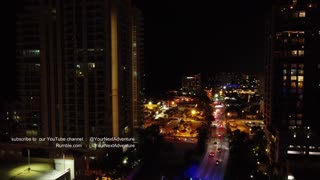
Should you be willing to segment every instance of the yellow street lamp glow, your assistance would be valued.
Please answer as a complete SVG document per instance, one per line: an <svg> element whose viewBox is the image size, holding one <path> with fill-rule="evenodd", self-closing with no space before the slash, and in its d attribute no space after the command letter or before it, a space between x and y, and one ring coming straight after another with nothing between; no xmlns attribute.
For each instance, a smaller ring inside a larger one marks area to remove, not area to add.
<svg viewBox="0 0 320 180"><path fill-rule="evenodd" d="M191 112L192 115L195 115L196 113L195 109L194 111L193 109Z"/></svg>
<svg viewBox="0 0 320 180"><path fill-rule="evenodd" d="M7 174L10 178L16 177L18 179L39 179L43 174L43 172L48 172L52 170L54 170L53 169L52 165L44 163L31 163L31 170L29 171L27 170L29 166L30 165L21 165L14 168L8 171Z"/></svg>
<svg viewBox="0 0 320 180"><path fill-rule="evenodd" d="M228 113L227 112L227 116L230 116L232 114Z"/></svg>
<svg viewBox="0 0 320 180"><path fill-rule="evenodd" d="M127 164L128 160L128 157L125 157L123 160L123 164Z"/></svg>
<svg viewBox="0 0 320 180"><path fill-rule="evenodd" d="M150 100L148 104L151 105L152 105L152 102Z"/></svg>

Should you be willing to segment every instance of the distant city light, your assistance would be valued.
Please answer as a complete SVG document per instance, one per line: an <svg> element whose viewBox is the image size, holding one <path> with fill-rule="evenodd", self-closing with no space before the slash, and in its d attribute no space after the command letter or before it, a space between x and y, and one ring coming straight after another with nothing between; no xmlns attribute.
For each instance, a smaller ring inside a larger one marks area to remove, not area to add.
<svg viewBox="0 0 320 180"><path fill-rule="evenodd" d="M192 115L195 115L197 113L195 112L197 111L193 110L191 111Z"/></svg>
<svg viewBox="0 0 320 180"><path fill-rule="evenodd" d="M128 160L128 157L125 157L123 161L123 164L127 164Z"/></svg>
<svg viewBox="0 0 320 180"><path fill-rule="evenodd" d="M295 179L293 175L288 175L288 180L294 180Z"/></svg>

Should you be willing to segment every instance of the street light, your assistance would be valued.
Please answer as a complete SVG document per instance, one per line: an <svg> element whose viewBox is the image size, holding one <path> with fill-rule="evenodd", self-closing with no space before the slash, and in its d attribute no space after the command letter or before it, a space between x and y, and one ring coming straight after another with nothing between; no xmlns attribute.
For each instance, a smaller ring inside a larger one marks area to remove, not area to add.
<svg viewBox="0 0 320 180"><path fill-rule="evenodd" d="M31 170L30 165L30 149L27 149L28 153L28 171L30 171Z"/></svg>
<svg viewBox="0 0 320 180"><path fill-rule="evenodd" d="M193 109L191 112L192 115L195 115L196 113L195 109L194 111Z"/></svg>
<svg viewBox="0 0 320 180"><path fill-rule="evenodd" d="M63 152L63 156L64 166L64 172L65 170L65 154Z"/></svg>

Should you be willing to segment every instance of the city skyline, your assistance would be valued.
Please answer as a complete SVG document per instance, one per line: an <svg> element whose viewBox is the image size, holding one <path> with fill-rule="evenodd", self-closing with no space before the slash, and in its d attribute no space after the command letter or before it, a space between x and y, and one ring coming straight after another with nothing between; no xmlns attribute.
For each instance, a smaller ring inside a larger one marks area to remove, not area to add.
<svg viewBox="0 0 320 180"><path fill-rule="evenodd" d="M39 161L33 158L46 158L48 167L45 172L59 171L59 176L71 179L151 179L266 179L286 179L295 180L319 176L320 161L320 130L315 117L320 96L320 50L320 0L269 0L226 3L222 1L217 2L124 0L22 0L15 3L15 30L12 35L8 36L15 46L15 57L4 59L1 72L3 92L0 97L0 160L7 162L10 167L0 166L0 177L20 177L32 175L40 167L29 165ZM23 164L20 169L11 173L9 169L20 167L18 162ZM46 173L35 175L45 177Z"/></svg>

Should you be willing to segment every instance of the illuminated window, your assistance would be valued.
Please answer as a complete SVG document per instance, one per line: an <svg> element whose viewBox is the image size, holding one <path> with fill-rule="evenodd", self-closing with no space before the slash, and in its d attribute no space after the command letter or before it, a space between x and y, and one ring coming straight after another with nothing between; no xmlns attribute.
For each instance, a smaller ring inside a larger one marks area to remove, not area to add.
<svg viewBox="0 0 320 180"><path fill-rule="evenodd" d="M298 55L300 56L304 56L304 50L298 50Z"/></svg>
<svg viewBox="0 0 320 180"><path fill-rule="evenodd" d="M297 70L295 69L291 69L291 76L295 76L297 74Z"/></svg>
<svg viewBox="0 0 320 180"><path fill-rule="evenodd" d="M298 82L298 88L301 89L303 88L303 82Z"/></svg>
<svg viewBox="0 0 320 180"><path fill-rule="evenodd" d="M287 80L287 76L283 76L283 80Z"/></svg>
<svg viewBox="0 0 320 180"><path fill-rule="evenodd" d="M95 63L88 63L88 69L91 70L95 68L95 66L96 68Z"/></svg>
<svg viewBox="0 0 320 180"><path fill-rule="evenodd" d="M83 68L82 64L76 64L76 73L77 77L83 77L83 73L82 70L83 72Z"/></svg>
<svg viewBox="0 0 320 180"><path fill-rule="evenodd" d="M299 17L305 17L306 15L305 11L300 11L299 13Z"/></svg>
<svg viewBox="0 0 320 180"><path fill-rule="evenodd" d="M124 133L128 133L129 131L129 127L127 126L123 129L124 131Z"/></svg>
<svg viewBox="0 0 320 180"><path fill-rule="evenodd" d="M297 50L292 50L291 53L292 56L297 56L298 54Z"/></svg>
<svg viewBox="0 0 320 180"><path fill-rule="evenodd" d="M33 50L23 50L23 54L24 56L29 57L40 56L40 50L36 49L31 49Z"/></svg>
<svg viewBox="0 0 320 180"><path fill-rule="evenodd" d="M304 56L304 50L292 50L291 52L291 56Z"/></svg>
<svg viewBox="0 0 320 180"><path fill-rule="evenodd" d="M285 68L283 71L283 75L286 75L287 74L287 70Z"/></svg>
<svg viewBox="0 0 320 180"><path fill-rule="evenodd" d="M297 80L297 76L291 76L291 82L293 80Z"/></svg>
<svg viewBox="0 0 320 180"><path fill-rule="evenodd" d="M304 78L304 76L298 76L298 80L299 82L303 82Z"/></svg>
<svg viewBox="0 0 320 180"><path fill-rule="evenodd" d="M297 68L297 64L291 64L291 68Z"/></svg>
<svg viewBox="0 0 320 180"><path fill-rule="evenodd" d="M291 82L291 88L296 88L296 82Z"/></svg>
<svg viewBox="0 0 320 180"><path fill-rule="evenodd" d="M297 120L297 125L302 125L302 120Z"/></svg>
<svg viewBox="0 0 320 180"><path fill-rule="evenodd" d="M288 65L287 64L283 64L283 67L286 68L287 68ZM320 63L319 66L320 68Z"/></svg>
<svg viewBox="0 0 320 180"><path fill-rule="evenodd" d="M304 74L304 70L298 70L298 75L303 75Z"/></svg>

